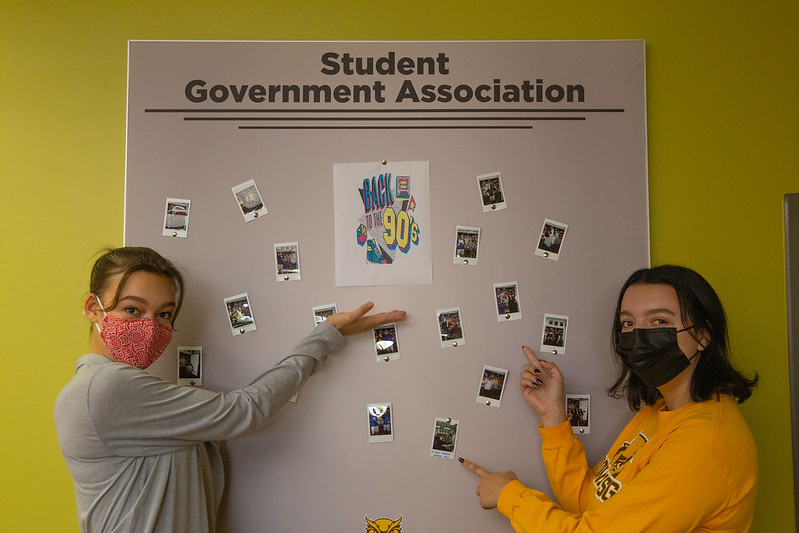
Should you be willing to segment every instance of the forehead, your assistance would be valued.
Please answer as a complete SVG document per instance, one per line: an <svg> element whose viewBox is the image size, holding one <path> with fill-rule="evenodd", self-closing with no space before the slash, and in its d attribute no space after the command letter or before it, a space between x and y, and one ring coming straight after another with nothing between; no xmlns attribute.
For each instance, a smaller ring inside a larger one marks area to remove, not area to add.
<svg viewBox="0 0 799 533"><path fill-rule="evenodd" d="M621 314L626 314L637 315L649 313L656 310L661 311L669 311L679 317L681 313L679 299L675 289L672 286L664 284L635 284L628 287L623 296L620 308Z"/></svg>
<svg viewBox="0 0 799 533"><path fill-rule="evenodd" d="M120 299L129 296L136 296L143 297L154 300L174 300L175 296L175 288L174 283L170 278L149 272L143 271L136 271L129 275L120 289L119 295ZM118 286L123 276L122 272L111 278L107 291L112 294L116 292Z"/></svg>

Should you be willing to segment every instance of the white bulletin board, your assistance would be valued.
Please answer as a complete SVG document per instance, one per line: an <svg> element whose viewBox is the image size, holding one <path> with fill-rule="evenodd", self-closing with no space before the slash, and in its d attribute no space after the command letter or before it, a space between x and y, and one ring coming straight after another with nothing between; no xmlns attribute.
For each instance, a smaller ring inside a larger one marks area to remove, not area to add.
<svg viewBox="0 0 799 533"><path fill-rule="evenodd" d="M170 349L151 369L165 380L177 381L177 346L201 347L203 386L213 390L237 390L276 362L315 326L314 308L349 310L370 299L378 310L405 309L409 317L379 335L359 335L283 409L266 431L226 442L227 488L220 515L220 531L364 531L369 520L401 520L403 531L509 531L499 513L482 511L474 493L478 480L454 459L462 455L492 470L514 470L524 483L551 494L540 457L539 420L517 391L524 344L546 352L566 375L566 392L591 409L582 438L591 463L598 461L631 415L625 403L604 394L616 375L608 346L617 291L631 271L649 265L644 41L484 42L205 42L133 41L129 43L129 77L125 223L125 245L149 245L174 261L186 274L187 294ZM337 281L337 264L351 265L368 273L358 284ZM359 220L395 230L396 238L361 230ZM335 168L345 169L347 190L337 190Z"/></svg>

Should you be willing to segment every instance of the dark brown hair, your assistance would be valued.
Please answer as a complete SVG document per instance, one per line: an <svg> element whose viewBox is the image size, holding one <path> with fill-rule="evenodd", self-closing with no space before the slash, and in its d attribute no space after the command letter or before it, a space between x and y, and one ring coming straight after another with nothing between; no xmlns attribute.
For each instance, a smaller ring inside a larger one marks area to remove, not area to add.
<svg viewBox="0 0 799 533"><path fill-rule="evenodd" d="M111 278L121 273L121 277L112 302L106 307L106 311L114 309L118 303L121 291L125 283L132 273L141 271L163 276L172 280L175 286L176 298L176 306L171 321L173 327L182 304L184 292L184 284L182 276L173 263L150 248L144 247L123 247L114 249L106 249L102 256L98 258L93 267L91 272L89 288L90 293L99 296L108 288Z"/></svg>
<svg viewBox="0 0 799 533"><path fill-rule="evenodd" d="M646 385L622 363L617 351L617 347L621 330L620 314L622 300L627 289L633 284L665 284L674 288L678 297L683 324L696 326L690 333L698 340L703 332L710 340L699 358L691 380L690 393L693 401L704 401L720 394L732 395L741 403L749 398L758 380L757 374L751 380L739 372L729 362L728 351L729 342L726 315L719 297L707 281L700 275L689 268L672 265L662 265L652 268L638 270L629 277L619 293L612 330L611 345L617 360L618 373L616 382L608 389L608 394L615 398L625 397L632 410L637 410L642 404L653 405L661 395L657 389Z"/></svg>

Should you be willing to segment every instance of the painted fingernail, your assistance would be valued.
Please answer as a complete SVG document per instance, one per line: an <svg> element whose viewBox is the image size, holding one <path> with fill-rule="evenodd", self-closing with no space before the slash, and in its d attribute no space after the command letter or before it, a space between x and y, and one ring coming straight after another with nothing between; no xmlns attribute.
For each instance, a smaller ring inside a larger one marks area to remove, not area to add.
<svg viewBox="0 0 799 533"><path fill-rule="evenodd" d="M543 384L542 380L540 379L536 379L536 383L540 385Z"/></svg>
<svg viewBox="0 0 799 533"><path fill-rule="evenodd" d="M538 375L539 374L542 372L537 368L535 368L534 371L534 373Z"/></svg>
<svg viewBox="0 0 799 533"><path fill-rule="evenodd" d="M460 463L464 463L464 459L461 457L459 457L458 460Z"/></svg>

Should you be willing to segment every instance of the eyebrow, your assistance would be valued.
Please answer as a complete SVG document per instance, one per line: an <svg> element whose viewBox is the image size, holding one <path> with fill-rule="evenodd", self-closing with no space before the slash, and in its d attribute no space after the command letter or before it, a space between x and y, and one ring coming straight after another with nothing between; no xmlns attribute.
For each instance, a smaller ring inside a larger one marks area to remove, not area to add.
<svg viewBox="0 0 799 533"><path fill-rule="evenodd" d="M134 295L125 295L127 296L119 297L118 304L124 301L131 300L144 304L148 304L147 300L141 297ZM176 305L175 301L171 301L164 304L161 308L170 307L175 307Z"/></svg>
<svg viewBox="0 0 799 533"><path fill-rule="evenodd" d="M677 313L667 308L656 308L645 311L645 315L649 316L659 314L667 314L673 316L677 316ZM625 310L620 310L620 316L630 316L634 314Z"/></svg>

